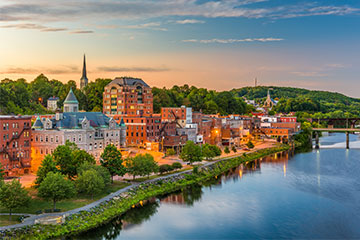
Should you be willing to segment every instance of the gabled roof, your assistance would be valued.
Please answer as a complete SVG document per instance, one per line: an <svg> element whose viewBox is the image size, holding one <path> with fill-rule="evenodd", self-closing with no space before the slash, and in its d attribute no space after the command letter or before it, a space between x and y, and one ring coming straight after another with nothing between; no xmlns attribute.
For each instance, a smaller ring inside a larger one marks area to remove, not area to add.
<svg viewBox="0 0 360 240"><path fill-rule="evenodd" d="M116 78L111 82L108 84L114 84L114 83L119 85L120 86L133 86L137 84L138 84L142 85L146 87L150 87L149 85L145 83L142 79L136 78L126 77L122 77L120 78Z"/></svg>
<svg viewBox="0 0 360 240"><path fill-rule="evenodd" d="M109 125L110 118L108 117L104 114L100 112L65 112L67 113L63 113L63 119L56 121L53 117L52 121L55 123L55 127L57 128L72 129L81 128L81 124L84 119L86 118L90 122L90 126L94 128L108 127Z"/></svg>
<svg viewBox="0 0 360 240"><path fill-rule="evenodd" d="M64 102L64 104L69 104L74 103L72 104L77 103L78 105L78 101L74 93L73 92L72 88L70 88L70 90Z"/></svg>
<svg viewBox="0 0 360 240"><path fill-rule="evenodd" d="M37 129L43 128L43 123L42 123L40 118L39 115L36 119L36 120L33 125L32 128Z"/></svg>

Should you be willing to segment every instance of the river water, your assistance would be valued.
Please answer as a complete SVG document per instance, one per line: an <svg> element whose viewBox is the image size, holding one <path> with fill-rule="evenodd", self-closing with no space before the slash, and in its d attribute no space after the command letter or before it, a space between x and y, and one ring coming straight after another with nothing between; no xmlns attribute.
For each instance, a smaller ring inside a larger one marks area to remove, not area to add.
<svg viewBox="0 0 360 240"><path fill-rule="evenodd" d="M202 185L196 185L170 195L152 199L143 207L134 209L108 224L77 237L75 239L208 239L281 238L360 238L360 149L344 149L345 134L335 134L321 138L321 149L293 155L289 153L277 154L247 165L243 165L230 171L225 174ZM358 136L352 134L350 147L360 146Z"/></svg>

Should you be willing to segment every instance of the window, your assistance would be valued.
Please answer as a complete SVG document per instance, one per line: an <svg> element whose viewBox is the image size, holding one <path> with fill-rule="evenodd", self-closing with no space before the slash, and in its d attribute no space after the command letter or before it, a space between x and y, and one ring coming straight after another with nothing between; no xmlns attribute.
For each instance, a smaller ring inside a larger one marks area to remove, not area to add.
<svg viewBox="0 0 360 240"><path fill-rule="evenodd" d="M78 136L78 141L81 142L82 140L82 135L80 133Z"/></svg>
<svg viewBox="0 0 360 240"><path fill-rule="evenodd" d="M57 144L58 142L58 136L55 136L55 140Z"/></svg>

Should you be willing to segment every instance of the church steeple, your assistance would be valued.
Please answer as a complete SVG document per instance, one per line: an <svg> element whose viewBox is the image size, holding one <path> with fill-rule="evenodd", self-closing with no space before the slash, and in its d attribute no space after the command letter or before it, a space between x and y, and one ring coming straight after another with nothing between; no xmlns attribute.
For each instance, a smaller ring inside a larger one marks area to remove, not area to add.
<svg viewBox="0 0 360 240"><path fill-rule="evenodd" d="M84 53L83 63L82 76L80 80L80 89L84 89L84 86L85 88L88 84L88 81L86 67L86 58Z"/></svg>

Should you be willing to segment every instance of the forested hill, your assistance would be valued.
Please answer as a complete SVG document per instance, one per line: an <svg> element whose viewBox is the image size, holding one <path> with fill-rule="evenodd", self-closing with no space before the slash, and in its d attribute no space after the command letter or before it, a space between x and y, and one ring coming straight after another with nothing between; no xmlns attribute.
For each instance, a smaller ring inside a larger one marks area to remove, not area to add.
<svg viewBox="0 0 360 240"><path fill-rule="evenodd" d="M280 101L275 108L275 111L279 112L302 111L314 114L317 113L317 117L335 117L339 117L360 116L360 99L346 96L340 93L324 91L317 91L299 88L267 86L260 86L258 87L247 87L231 90L232 93L238 97L244 97L250 100L254 99L259 101L266 98L268 89L271 89L270 92L272 98ZM321 114L319 113L327 113L327 115Z"/></svg>
<svg viewBox="0 0 360 240"><path fill-rule="evenodd" d="M335 103L351 104L355 102L360 103L360 99L356 98L352 98L344 95L340 93L325 91L318 91L299 88L287 87L263 86L257 87L245 87L231 90L236 93L240 97L246 97L247 99L251 99L266 98L268 89L273 89L270 92L272 98L279 98L277 99L283 98L287 99L288 98L310 98L319 101L323 101Z"/></svg>
<svg viewBox="0 0 360 240"><path fill-rule="evenodd" d="M161 107L179 107L183 105L193 108L194 111L201 111L206 114L212 114L217 113L224 114L238 114L249 113L255 110L251 105L246 105L244 98L251 100L253 99L261 105L265 99L267 94L267 90L271 88L271 95L273 99L279 100L279 102L273 110L277 112L287 113L295 111L299 116L306 117L341 117L360 116L360 99L352 98L346 96L342 94L323 91L312 91L298 88L280 87L247 87L225 91L221 91L209 90L205 88L199 88L185 84L182 86L174 86L171 88L159 88L153 87L152 91L154 98L154 113L160 112ZM79 106L81 110L90 111L102 111L102 99L104 88L112 79L97 79L91 83L81 92L77 87L75 81L71 80L65 84L56 80L50 80L42 74L29 83L24 79L13 80L5 79L0 82L0 114L27 114L46 113L46 100L52 96L56 96L60 98L58 105L60 108L70 88L72 88L79 102Z"/></svg>

